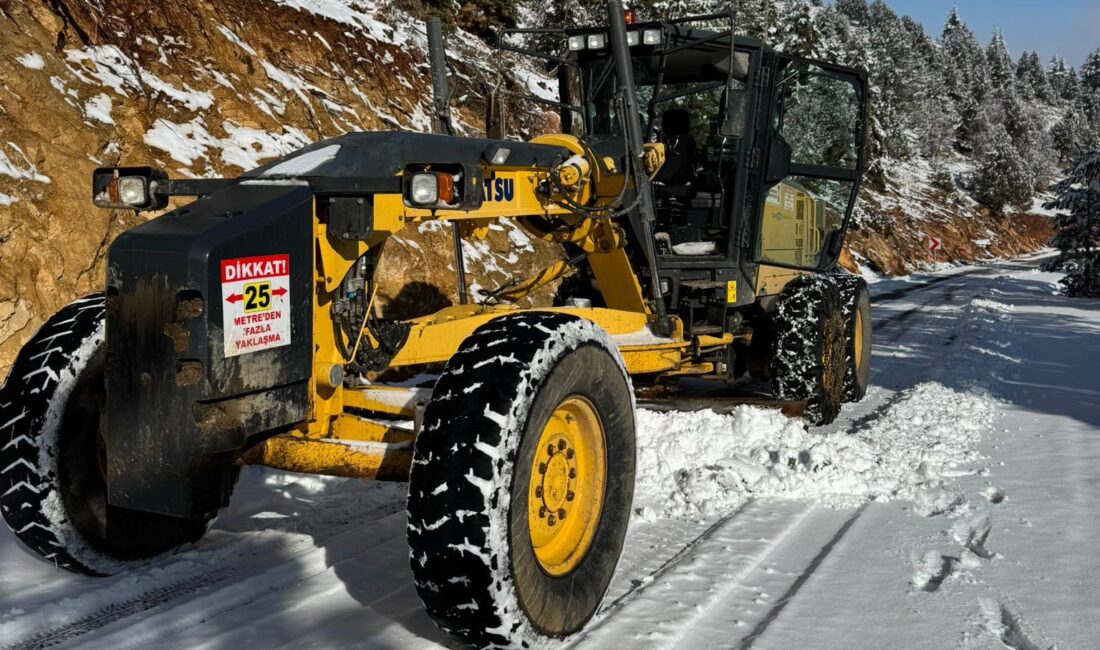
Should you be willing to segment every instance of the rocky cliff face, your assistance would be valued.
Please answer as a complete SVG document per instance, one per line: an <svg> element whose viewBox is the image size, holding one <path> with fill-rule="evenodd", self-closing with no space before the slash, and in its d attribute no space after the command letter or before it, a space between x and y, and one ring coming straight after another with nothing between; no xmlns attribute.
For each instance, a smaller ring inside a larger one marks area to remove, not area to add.
<svg viewBox="0 0 1100 650"><path fill-rule="evenodd" d="M178 176L231 176L311 142L352 130L429 129L429 86L424 37L416 20L385 3L348 0L247 0L160 2L149 0L0 0L0 373L44 319L73 298L102 288L106 248L116 235L147 217L93 209L89 197L91 171L97 166L123 163L156 165ZM455 298L449 234L441 228L422 228L389 244L379 293L391 314L436 308ZM529 273L561 255L557 249L505 224L492 228L487 239L467 246L467 262L475 288L495 286L511 275ZM907 222L903 208L867 222L854 238L855 257L892 274L909 269L917 257L900 244L897 223ZM485 72L488 50L474 37L458 31L448 39L459 84L455 96L460 121L471 132L482 116L476 82ZM948 248L958 259L987 252L1005 254L1035 247L1046 236L1020 237L1016 224L992 225L994 246L978 250ZM509 83L544 84L536 75L519 68ZM975 236L952 217L943 217L943 229L957 228L962 240ZM550 294L545 289L535 300L546 303ZM528 136L521 123L512 131Z"/></svg>

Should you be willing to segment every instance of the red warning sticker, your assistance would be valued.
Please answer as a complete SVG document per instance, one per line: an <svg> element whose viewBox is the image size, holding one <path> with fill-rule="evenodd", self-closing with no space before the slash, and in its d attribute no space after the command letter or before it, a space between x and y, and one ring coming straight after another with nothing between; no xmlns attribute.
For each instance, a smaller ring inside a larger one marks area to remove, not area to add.
<svg viewBox="0 0 1100 650"><path fill-rule="evenodd" d="M290 278L289 255L281 254L221 260L221 275L223 310L224 352L226 357L235 356L290 344Z"/></svg>

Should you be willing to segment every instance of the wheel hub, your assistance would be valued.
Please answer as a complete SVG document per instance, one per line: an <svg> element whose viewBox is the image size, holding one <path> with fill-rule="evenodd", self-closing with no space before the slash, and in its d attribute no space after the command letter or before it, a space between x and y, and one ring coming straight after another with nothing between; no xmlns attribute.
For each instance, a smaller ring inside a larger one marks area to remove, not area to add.
<svg viewBox="0 0 1100 650"><path fill-rule="evenodd" d="M582 396L571 396L560 403L546 424L539 440L534 459L529 490L529 527L533 549L541 568L550 575L561 576L573 570L585 555L598 525L606 479L604 433L599 417L591 403Z"/></svg>

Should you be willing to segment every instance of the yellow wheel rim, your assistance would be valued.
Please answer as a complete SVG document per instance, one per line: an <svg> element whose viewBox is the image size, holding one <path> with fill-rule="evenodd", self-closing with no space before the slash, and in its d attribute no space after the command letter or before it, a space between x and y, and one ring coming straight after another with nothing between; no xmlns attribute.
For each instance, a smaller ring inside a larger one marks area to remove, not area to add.
<svg viewBox="0 0 1100 650"><path fill-rule="evenodd" d="M858 366L862 365L865 353L864 346L863 326L862 323L863 317L861 311L857 309L855 314L854 333L854 350L855 362Z"/></svg>
<svg viewBox="0 0 1100 650"><path fill-rule="evenodd" d="M574 394L562 401L547 422L540 436L534 458L528 495L528 518L531 541L536 558L543 571L554 577L566 575L576 567L587 552L598 525L602 509L606 480L604 432L599 416L590 401Z"/></svg>

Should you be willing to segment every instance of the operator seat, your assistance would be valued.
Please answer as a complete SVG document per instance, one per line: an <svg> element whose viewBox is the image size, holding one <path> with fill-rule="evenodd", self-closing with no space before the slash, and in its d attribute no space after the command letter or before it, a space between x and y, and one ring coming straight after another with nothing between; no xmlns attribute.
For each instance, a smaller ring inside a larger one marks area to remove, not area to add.
<svg viewBox="0 0 1100 650"><path fill-rule="evenodd" d="M697 153L697 145L691 134L691 115L686 109L672 108L665 111L662 117L662 140L665 145L666 159L655 178L654 182L668 186L685 186L690 184L694 178Z"/></svg>

